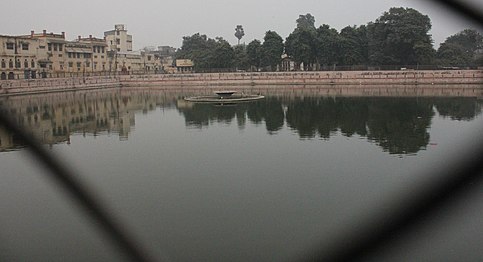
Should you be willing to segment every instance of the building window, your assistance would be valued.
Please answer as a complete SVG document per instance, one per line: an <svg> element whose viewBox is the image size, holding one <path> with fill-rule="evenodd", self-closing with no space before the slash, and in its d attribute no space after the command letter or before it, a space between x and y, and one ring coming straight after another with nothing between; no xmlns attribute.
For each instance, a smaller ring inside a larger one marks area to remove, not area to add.
<svg viewBox="0 0 483 262"><path fill-rule="evenodd" d="M31 68L35 68L35 63L33 59L31 61Z"/></svg>
<svg viewBox="0 0 483 262"><path fill-rule="evenodd" d="M63 45L61 44L59 44L59 51L63 51Z"/></svg>
<svg viewBox="0 0 483 262"><path fill-rule="evenodd" d="M91 58L91 54L89 53L85 53L84 56L84 58Z"/></svg>
<svg viewBox="0 0 483 262"><path fill-rule="evenodd" d="M14 67L12 59L10 59L9 62L9 68L13 68Z"/></svg>
<svg viewBox="0 0 483 262"><path fill-rule="evenodd" d="M56 51L58 50L58 45L57 44L53 44L53 50Z"/></svg>
<svg viewBox="0 0 483 262"><path fill-rule="evenodd" d="M62 54L58 54L58 57L62 57L63 55Z"/></svg>
<svg viewBox="0 0 483 262"><path fill-rule="evenodd" d="M120 31L116 31L116 34L119 35L120 35Z"/></svg>
<svg viewBox="0 0 483 262"><path fill-rule="evenodd" d="M4 59L2 59L1 62L1 68L5 68L6 67L6 63Z"/></svg>
<svg viewBox="0 0 483 262"><path fill-rule="evenodd" d="M104 53L105 52L105 48L103 47L101 47L101 53Z"/></svg>
<svg viewBox="0 0 483 262"><path fill-rule="evenodd" d="M68 56L68 58L72 58L72 55L69 51Z"/></svg>
<svg viewBox="0 0 483 262"><path fill-rule="evenodd" d="M69 67L72 68L73 66L73 62L68 62Z"/></svg>
<svg viewBox="0 0 483 262"><path fill-rule="evenodd" d="M13 50L14 48L14 43L6 43L6 48L10 50Z"/></svg>
<svg viewBox="0 0 483 262"><path fill-rule="evenodd" d="M151 56L148 56L148 61L151 61Z"/></svg>
<svg viewBox="0 0 483 262"><path fill-rule="evenodd" d="M39 49L45 49L45 46L39 46Z"/></svg>
<svg viewBox="0 0 483 262"><path fill-rule="evenodd" d="M24 61L24 68L28 68L29 66L29 64L26 58Z"/></svg>
<svg viewBox="0 0 483 262"><path fill-rule="evenodd" d="M116 44L120 44L120 39L117 38L116 40Z"/></svg>
<svg viewBox="0 0 483 262"><path fill-rule="evenodd" d="M15 67L17 68L21 68L21 64L20 60L17 59L15 63Z"/></svg>
<svg viewBox="0 0 483 262"><path fill-rule="evenodd" d="M77 53L76 56L78 58L80 58L80 53Z"/></svg>
<svg viewBox="0 0 483 262"><path fill-rule="evenodd" d="M22 50L29 50L29 44L27 43L22 43Z"/></svg>
<svg viewBox="0 0 483 262"><path fill-rule="evenodd" d="M90 67L90 62L86 62L86 67Z"/></svg>
<svg viewBox="0 0 483 262"><path fill-rule="evenodd" d="M52 44L50 43L48 43L48 51L52 51Z"/></svg>
<svg viewBox="0 0 483 262"><path fill-rule="evenodd" d="M80 68L81 66L81 62L77 62L77 67Z"/></svg>

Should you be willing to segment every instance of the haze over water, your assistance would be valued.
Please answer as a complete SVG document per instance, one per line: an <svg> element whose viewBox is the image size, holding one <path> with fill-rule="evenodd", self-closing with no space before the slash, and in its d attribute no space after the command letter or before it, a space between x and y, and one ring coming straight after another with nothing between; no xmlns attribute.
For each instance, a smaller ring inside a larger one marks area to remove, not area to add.
<svg viewBox="0 0 483 262"><path fill-rule="evenodd" d="M8 108L19 124L35 135L68 165L110 206L111 211L123 219L143 242L161 258L171 261L284 261L297 256L318 244L323 245L330 241L329 237L343 231L350 224L362 221L371 215L371 211L385 209L395 195L410 194L414 186L437 178L437 174L427 174L428 170L439 168L458 154L481 133L483 120L481 99L455 91L443 98L437 94L422 96L388 96L381 87L377 93L374 88L370 92L381 96L321 96L326 90L251 90L267 95L266 100L229 106L185 103L181 97L205 91L195 89L138 91L121 89L2 98L0 103ZM1 131L0 178L1 234L0 261L95 261L120 260L118 254L65 194L51 182L14 136ZM483 256L481 249L483 227L479 220L483 214L482 194L476 192L469 205L455 206L431 221L431 226L414 233L398 252L383 254L381 260L402 261L475 261Z"/></svg>

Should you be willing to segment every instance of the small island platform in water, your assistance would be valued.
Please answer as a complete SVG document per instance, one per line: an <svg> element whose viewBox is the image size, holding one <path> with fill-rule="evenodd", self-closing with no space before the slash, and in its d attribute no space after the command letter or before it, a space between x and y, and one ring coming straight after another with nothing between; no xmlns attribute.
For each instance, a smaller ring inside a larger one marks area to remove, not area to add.
<svg viewBox="0 0 483 262"><path fill-rule="evenodd" d="M186 101L198 103L233 103L246 102L258 100L265 97L261 95L253 95L241 93L236 95L237 91L214 91L215 95L197 96L189 97L185 97L184 100Z"/></svg>

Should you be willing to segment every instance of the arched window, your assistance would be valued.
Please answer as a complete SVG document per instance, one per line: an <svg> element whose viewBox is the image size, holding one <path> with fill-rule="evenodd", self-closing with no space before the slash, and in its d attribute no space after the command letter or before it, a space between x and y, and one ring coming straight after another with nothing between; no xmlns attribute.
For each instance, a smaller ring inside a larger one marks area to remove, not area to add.
<svg viewBox="0 0 483 262"><path fill-rule="evenodd" d="M9 72L8 77L8 79L15 79L15 76L13 72Z"/></svg>
<svg viewBox="0 0 483 262"><path fill-rule="evenodd" d="M17 59L15 63L15 67L17 68L21 68L21 63L19 59Z"/></svg>
<svg viewBox="0 0 483 262"><path fill-rule="evenodd" d="M6 67L6 63L4 59L2 59L1 62L1 68L5 68Z"/></svg>
<svg viewBox="0 0 483 262"><path fill-rule="evenodd" d="M24 68L28 68L29 66L28 60L26 58L24 61Z"/></svg>
<svg viewBox="0 0 483 262"><path fill-rule="evenodd" d="M35 68L35 63L33 59L31 61L31 68Z"/></svg>
<svg viewBox="0 0 483 262"><path fill-rule="evenodd" d="M9 68L13 68L14 66L13 61L11 58L9 61Z"/></svg>
<svg viewBox="0 0 483 262"><path fill-rule="evenodd" d="M0 79L2 80L6 80L7 78L7 76L5 72L2 72L0 75Z"/></svg>

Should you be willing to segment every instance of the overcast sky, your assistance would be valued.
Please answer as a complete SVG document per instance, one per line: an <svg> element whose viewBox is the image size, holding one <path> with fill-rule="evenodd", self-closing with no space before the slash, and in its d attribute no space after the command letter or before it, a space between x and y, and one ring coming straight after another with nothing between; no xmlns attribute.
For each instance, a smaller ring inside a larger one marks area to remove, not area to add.
<svg viewBox="0 0 483 262"><path fill-rule="evenodd" d="M312 13L316 20L316 26L327 24L339 30L348 25L361 25L374 20L391 7L411 7L430 17L433 25L432 33L436 49L448 36L472 25L457 19L444 9L430 5L424 0L279 0L173 0L169 1L155 0L122 1L108 0L85 0L81 1L53 0L34 1L30 0L16 0L7 6L3 6L0 18L0 34L7 35L29 34L31 30L39 32L45 29L49 32L59 33L65 30L68 40L76 39L77 35L103 37L103 32L113 29L114 24L126 24L129 34L133 35L134 50L147 46L167 45L180 48L183 37L199 32L213 38L219 35L235 45L237 41L234 35L236 25L242 24L246 32L242 42L248 43L254 39L262 39L267 30L277 31L284 39L294 30L296 20L300 14ZM471 0L477 2L482 0Z"/></svg>

